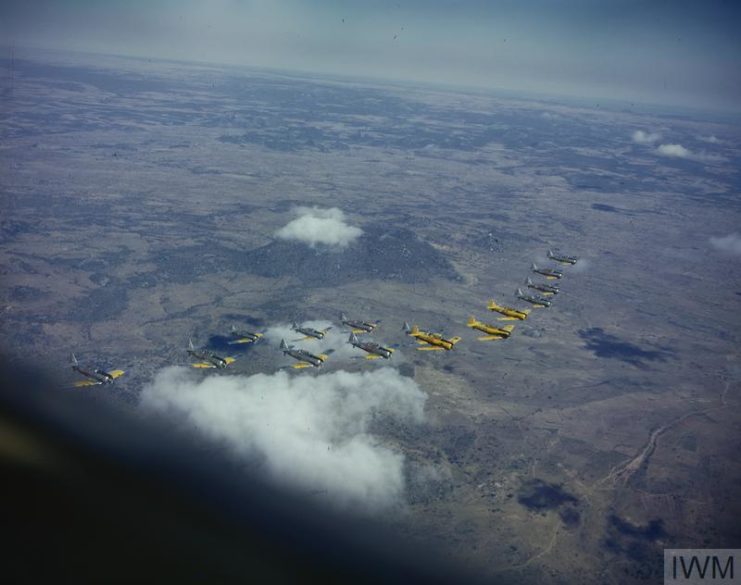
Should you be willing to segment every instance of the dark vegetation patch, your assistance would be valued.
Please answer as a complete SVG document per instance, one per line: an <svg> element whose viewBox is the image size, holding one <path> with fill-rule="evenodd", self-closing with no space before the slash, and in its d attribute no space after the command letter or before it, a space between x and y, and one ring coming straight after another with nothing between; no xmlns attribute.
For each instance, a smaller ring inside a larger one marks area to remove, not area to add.
<svg viewBox="0 0 741 585"><path fill-rule="evenodd" d="M644 349L632 343L625 341L614 335L607 333L601 328L597 327L579 331L579 335L586 343L586 349L593 352L599 358L616 359L638 367L644 367L646 361L666 361L671 351L666 348L651 350Z"/></svg>
<svg viewBox="0 0 741 585"><path fill-rule="evenodd" d="M78 299L68 313L68 318L72 320L88 323L92 323L109 320L115 318L127 308L128 304L128 296L126 287L113 284L95 289L82 299Z"/></svg>
<svg viewBox="0 0 741 585"><path fill-rule="evenodd" d="M581 517L579 512L574 507L568 506L570 507L565 507L559 511L559 516L564 524L568 528L573 528L579 525Z"/></svg>
<svg viewBox="0 0 741 585"><path fill-rule="evenodd" d="M605 204L596 203L591 205L591 208L597 210L607 212L618 213L622 212L618 208Z"/></svg>
<svg viewBox="0 0 741 585"><path fill-rule="evenodd" d="M578 500L575 496L565 491L560 484L548 483L539 479L533 479L524 483L518 494L518 502L529 509L535 511L541 511L555 509L565 504L577 504Z"/></svg>
<svg viewBox="0 0 741 585"><path fill-rule="evenodd" d="M650 579L659 577L663 571L663 560L659 540L666 538L667 534L663 527L662 519L654 519L644 526L633 524L613 514L608 517L607 533L602 542L603 547L613 554L623 556L633 562L626 567L626 572L631 578Z"/></svg>
<svg viewBox="0 0 741 585"><path fill-rule="evenodd" d="M159 273L162 278L187 283L202 275L225 271L244 272L270 278L296 277L303 286L320 287L336 286L365 279L394 280L411 283L426 282L435 277L461 280L458 274L443 254L408 230L376 225L364 227L364 233L352 244L344 248L311 247L302 243L279 240L250 251L236 250L215 244L207 247L194 247L178 248L164 252L154 260L160 265Z"/></svg>
<svg viewBox="0 0 741 585"><path fill-rule="evenodd" d="M249 315L229 313L222 315L222 319L232 322L239 329L244 324L255 327L261 327L265 326L265 320L261 318L249 316Z"/></svg>

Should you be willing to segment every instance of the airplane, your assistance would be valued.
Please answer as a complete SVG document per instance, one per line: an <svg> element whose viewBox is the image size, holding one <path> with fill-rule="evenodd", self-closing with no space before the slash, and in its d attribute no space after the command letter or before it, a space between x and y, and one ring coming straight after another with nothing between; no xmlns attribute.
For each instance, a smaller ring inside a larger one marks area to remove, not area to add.
<svg viewBox="0 0 741 585"><path fill-rule="evenodd" d="M261 333L257 333L246 331L241 331L237 329L233 324L230 329L230 334L234 339L227 344L231 345L253 343L260 339L264 335Z"/></svg>
<svg viewBox="0 0 741 585"><path fill-rule="evenodd" d="M551 306L551 301L543 297L524 293L519 287L515 294L519 299L523 300L532 304L537 308L542 307L547 308Z"/></svg>
<svg viewBox="0 0 741 585"><path fill-rule="evenodd" d="M373 323L362 321L350 320L346 317L344 313L341 313L340 317L342 324L347 326L351 328L352 332L356 334L369 333L373 331L377 327L379 323L377 322Z"/></svg>
<svg viewBox="0 0 741 585"><path fill-rule="evenodd" d="M558 279L562 278L563 274L561 270L557 268L541 268L537 266L533 263L531 266L532 271L536 273L540 274L544 276L549 280Z"/></svg>
<svg viewBox="0 0 741 585"><path fill-rule="evenodd" d="M86 377L87 379L76 382L73 387L87 387L97 385L109 384L126 373L122 370L111 370L109 371L98 368L86 369L80 366L78 361L73 353L71 355L71 364L72 370Z"/></svg>
<svg viewBox="0 0 741 585"><path fill-rule="evenodd" d="M461 337L453 337L449 339L444 338L441 334L422 331L415 325L411 328L408 322L404 322L404 332L416 339L419 344L427 344L427 346L416 348L421 351L450 350L461 340Z"/></svg>
<svg viewBox="0 0 741 585"><path fill-rule="evenodd" d="M300 341L312 339L318 339L320 340L324 338L326 334L333 327L329 327L323 330L317 330L312 328L306 327L299 327L295 322L291 325L293 330L303 334L305 337L293 341Z"/></svg>
<svg viewBox="0 0 741 585"><path fill-rule="evenodd" d="M214 368L224 368L236 361L234 357L222 357L207 349L196 349L190 339L187 351L188 354L196 359L202 361L190 364L195 368L203 369Z"/></svg>
<svg viewBox="0 0 741 585"><path fill-rule="evenodd" d="M530 313L529 309L521 310L510 307L502 306L498 305L494 300L489 300L487 307L489 310L497 312L505 316L497 319L501 321L524 320L526 319Z"/></svg>
<svg viewBox="0 0 741 585"><path fill-rule="evenodd" d="M478 321L474 316L470 316L467 323L468 327L481 331L488 335L477 338L480 341L484 341L501 340L509 338L514 328L514 325L510 325L502 327L499 327Z"/></svg>
<svg viewBox="0 0 741 585"><path fill-rule="evenodd" d="M333 350L329 350L327 354L315 354L303 349L294 349L294 347L286 344L285 340L281 340L280 347L284 354L290 356L298 362L292 366L295 369L299 369L311 367L320 367L328 357L328 355Z"/></svg>
<svg viewBox="0 0 741 585"><path fill-rule="evenodd" d="M360 342L353 331L350 335L348 342L355 347L363 350L369 354L364 359L373 360L381 358L388 359L392 356L394 349L381 346L380 344L373 342Z"/></svg>
<svg viewBox="0 0 741 585"><path fill-rule="evenodd" d="M573 265L577 263L578 257L557 254L553 252L550 248L547 253L548 258L563 264L568 264Z"/></svg>
<svg viewBox="0 0 741 585"><path fill-rule="evenodd" d="M559 284L535 283L527 276L525 283L527 287L538 291L546 295L554 295L560 293Z"/></svg>

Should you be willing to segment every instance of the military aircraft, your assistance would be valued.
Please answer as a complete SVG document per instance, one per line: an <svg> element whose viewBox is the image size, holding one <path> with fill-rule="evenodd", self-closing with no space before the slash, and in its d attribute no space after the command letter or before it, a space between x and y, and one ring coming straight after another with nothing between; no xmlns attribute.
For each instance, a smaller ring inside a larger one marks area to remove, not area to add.
<svg viewBox="0 0 741 585"><path fill-rule="evenodd" d="M392 356L394 349L381 346L380 344L373 342L363 342L359 341L355 333L353 331L350 335L348 342L352 345L368 353L368 354L364 359L373 360L381 358L388 359Z"/></svg>
<svg viewBox="0 0 741 585"><path fill-rule="evenodd" d="M300 341L314 339L318 339L320 340L324 338L326 334L333 327L329 327L323 330L318 330L308 327L300 327L294 322L292 325L292 329L298 333L302 333L305 337L294 340L292 341Z"/></svg>
<svg viewBox="0 0 741 585"><path fill-rule="evenodd" d="M404 331L409 335L415 338L421 345L428 344L424 347L416 348L421 351L450 350L461 340L461 337L454 337L447 339L438 333L426 332L419 329L417 325L411 326L406 321L404 324Z"/></svg>
<svg viewBox="0 0 741 585"><path fill-rule="evenodd" d="M242 330L238 330L233 324L230 329L230 333L233 339L233 340L228 342L229 345L244 344L253 343L260 339L264 335L261 333L256 333Z"/></svg>
<svg viewBox="0 0 741 585"><path fill-rule="evenodd" d="M534 283L528 276L525 281L527 287L538 291L546 295L554 295L560 293L559 284Z"/></svg>
<svg viewBox="0 0 741 585"><path fill-rule="evenodd" d="M556 268L542 268L533 263L531 266L532 271L536 273L540 274L544 276L549 280L558 279L562 278L563 273L560 269Z"/></svg>
<svg viewBox="0 0 741 585"><path fill-rule="evenodd" d="M558 254L549 249L547 253L548 258L560 263L573 265L577 263L578 257L563 255Z"/></svg>
<svg viewBox="0 0 741 585"><path fill-rule="evenodd" d="M73 387L87 387L97 385L109 384L126 373L122 370L112 370L108 371L100 368L93 368L87 369L80 366L78 361L73 353L71 355L71 364L72 370L86 377L86 379L75 383Z"/></svg>
<svg viewBox="0 0 741 585"><path fill-rule="evenodd" d="M470 316L467 323L468 327L475 329L487 334L487 335L478 338L479 341L484 341L501 340L509 338L514 328L513 325L499 327L478 321L474 316Z"/></svg>
<svg viewBox="0 0 741 585"><path fill-rule="evenodd" d="M189 338L187 353L194 358L199 361L190 365L195 368L203 369L214 368L224 368L236 361L234 357L223 357L219 356L213 352L204 348L198 349L195 348L191 340Z"/></svg>
<svg viewBox="0 0 741 585"><path fill-rule="evenodd" d="M519 287L515 293L518 298L525 301L530 303L537 308L542 307L547 308L551 306L551 301L543 297L524 293Z"/></svg>
<svg viewBox="0 0 741 585"><path fill-rule="evenodd" d="M356 334L369 333L373 331L377 327L379 323L377 322L373 323L369 322L354 320L350 320L346 317L344 313L341 313L340 317L342 324L347 326L351 328L352 332Z"/></svg>
<svg viewBox="0 0 741 585"><path fill-rule="evenodd" d="M503 321L522 320L526 320L531 310L521 310L510 307L502 306L498 305L494 300L489 300L487 307L490 310L505 315L501 317L497 320Z"/></svg>
<svg viewBox="0 0 741 585"><path fill-rule="evenodd" d="M328 351L328 354L315 354L303 349L295 349L294 346L290 346L286 344L285 340L281 340L280 348L284 354L290 356L298 362L292 366L295 369L299 369L311 367L320 367L328 357L328 355L332 350Z"/></svg>

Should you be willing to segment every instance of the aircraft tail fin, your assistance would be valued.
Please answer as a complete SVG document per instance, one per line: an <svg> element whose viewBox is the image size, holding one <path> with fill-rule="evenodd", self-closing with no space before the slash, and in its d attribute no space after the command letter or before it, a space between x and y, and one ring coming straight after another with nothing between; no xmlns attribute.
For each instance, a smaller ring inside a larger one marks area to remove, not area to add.
<svg viewBox="0 0 741 585"><path fill-rule="evenodd" d="M291 326L293 330L297 330L298 328L298 324L294 321Z"/></svg>
<svg viewBox="0 0 741 585"><path fill-rule="evenodd" d="M284 339L281 339L280 345L280 349L283 350L284 350L288 349L288 345L286 343Z"/></svg>
<svg viewBox="0 0 741 585"><path fill-rule="evenodd" d="M538 268L536 264L534 263L531 264L531 269L534 271L538 270Z"/></svg>
<svg viewBox="0 0 741 585"><path fill-rule="evenodd" d="M188 347L189 350L193 350L195 349L191 338L189 338Z"/></svg>
<svg viewBox="0 0 741 585"><path fill-rule="evenodd" d="M467 324L469 327L473 327L477 322L476 318L473 316L469 316L467 323Z"/></svg>
<svg viewBox="0 0 741 585"><path fill-rule="evenodd" d="M415 325L417 324L413 325L410 331L411 335L418 334L420 331L417 325Z"/></svg>
<svg viewBox="0 0 741 585"><path fill-rule="evenodd" d="M232 333L236 333L237 331L237 329L235 325L233 323L230 327L230 332Z"/></svg>
<svg viewBox="0 0 741 585"><path fill-rule="evenodd" d="M78 366L79 364L74 353L71 353L70 355L70 359L72 366Z"/></svg>
<svg viewBox="0 0 741 585"><path fill-rule="evenodd" d="M345 321L347 321L347 318L343 311L342 313L341 311L340 316L340 320L344 322Z"/></svg>
<svg viewBox="0 0 741 585"><path fill-rule="evenodd" d="M488 302L487 307L488 309L492 310L498 307L497 303L492 299L491 298Z"/></svg>
<svg viewBox="0 0 741 585"><path fill-rule="evenodd" d="M358 343L358 340L355 334L356 333L351 333L348 341L349 343L354 344Z"/></svg>
<svg viewBox="0 0 741 585"><path fill-rule="evenodd" d="M524 296L524 294L520 287L516 290L516 294L519 298L520 297Z"/></svg>
<svg viewBox="0 0 741 585"><path fill-rule="evenodd" d="M408 322L405 321L403 325L403 331L408 334L411 333L412 329Z"/></svg>
<svg viewBox="0 0 741 585"><path fill-rule="evenodd" d="M453 337L449 340L453 346L454 345L458 343L458 342L462 340L462 338L457 336Z"/></svg>
<svg viewBox="0 0 741 585"><path fill-rule="evenodd" d="M525 284L530 285L534 284L533 283L533 282L529 276L527 278L526 276Z"/></svg>
<svg viewBox="0 0 741 585"><path fill-rule="evenodd" d="M514 330L515 326L513 325L508 325L501 328L510 333Z"/></svg>

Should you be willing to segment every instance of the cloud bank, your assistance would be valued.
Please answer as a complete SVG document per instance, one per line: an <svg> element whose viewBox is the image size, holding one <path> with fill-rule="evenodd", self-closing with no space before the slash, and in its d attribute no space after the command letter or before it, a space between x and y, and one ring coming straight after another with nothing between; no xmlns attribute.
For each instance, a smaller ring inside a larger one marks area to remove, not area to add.
<svg viewBox="0 0 741 585"><path fill-rule="evenodd" d="M385 416L411 425L423 422L426 396L412 379L400 376L396 370L384 368L362 373L335 372L330 374L292 376L283 371L271 375L235 376L212 375L202 379L188 368L170 367L160 371L152 382L143 389L141 403L143 407L175 417L190 424L205 436L225 445L231 451L252 461L261 460L265 471L274 479L292 486L319 492L330 502L339 506L374 511L391 508L404 500L404 458L402 454L383 445L368 432L371 421Z"/></svg>
<svg viewBox="0 0 741 585"><path fill-rule="evenodd" d="M657 147L657 152L663 156L683 158L687 158L692 155L691 151L679 144L662 144Z"/></svg>
<svg viewBox="0 0 741 585"><path fill-rule="evenodd" d="M632 135L632 139L634 143L641 144L652 144L657 141L661 138L660 134L656 133L648 133L642 130L636 130Z"/></svg>
<svg viewBox="0 0 741 585"><path fill-rule="evenodd" d="M734 255L741 256L741 236L735 232L723 237L711 237L709 240L713 247L720 251Z"/></svg>
<svg viewBox="0 0 741 585"><path fill-rule="evenodd" d="M276 232L276 237L287 240L299 241L313 247L319 244L343 248L355 241L364 232L359 228L346 224L344 213L338 208L321 209L316 207L309 208L300 206L296 211L299 217L293 220Z"/></svg>

